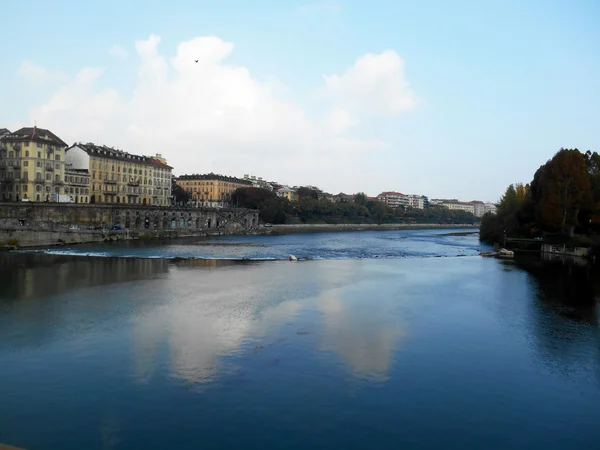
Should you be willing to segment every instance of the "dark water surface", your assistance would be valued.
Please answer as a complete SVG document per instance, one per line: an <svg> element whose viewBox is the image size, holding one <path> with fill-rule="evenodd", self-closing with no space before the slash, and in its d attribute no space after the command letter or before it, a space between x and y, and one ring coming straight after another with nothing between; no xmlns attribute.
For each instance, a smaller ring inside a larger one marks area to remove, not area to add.
<svg viewBox="0 0 600 450"><path fill-rule="evenodd" d="M297 262L170 261L166 259L102 258L34 253L0 253L0 442L31 449L447 449L587 449L600 448L600 338L597 276L591 270L487 259L476 256L436 258L426 256L453 256L480 248L475 237L435 236L422 232L368 232L329 236L300 235L275 237L273 250L267 238L230 238L240 243L261 244L261 254L286 255L290 248L315 248L313 239L333 239L323 247L322 260ZM179 254L172 245L110 246L112 254ZM339 256L346 248L352 248L353 257L327 257L327 251ZM395 250L399 256L382 259L358 255L388 254Z"/></svg>

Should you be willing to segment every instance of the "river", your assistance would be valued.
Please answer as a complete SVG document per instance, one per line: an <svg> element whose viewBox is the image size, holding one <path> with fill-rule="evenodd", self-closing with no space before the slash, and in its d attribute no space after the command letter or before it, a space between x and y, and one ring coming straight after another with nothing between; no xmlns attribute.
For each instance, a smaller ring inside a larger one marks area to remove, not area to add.
<svg viewBox="0 0 600 450"><path fill-rule="evenodd" d="M599 276L589 268L481 258L476 234L456 235L456 230L405 230L399 231L328 233L281 236L250 236L168 241L143 241L0 253L0 442L29 449L374 449L505 448L548 449L600 448L600 295ZM290 253L311 259L294 263L286 260Z"/></svg>

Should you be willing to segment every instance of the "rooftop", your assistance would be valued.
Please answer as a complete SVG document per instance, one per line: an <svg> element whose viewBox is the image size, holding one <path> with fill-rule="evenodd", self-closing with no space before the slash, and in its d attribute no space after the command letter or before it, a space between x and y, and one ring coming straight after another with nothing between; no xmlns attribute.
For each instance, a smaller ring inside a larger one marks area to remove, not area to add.
<svg viewBox="0 0 600 450"><path fill-rule="evenodd" d="M114 159L134 161L138 163L143 163L155 165L153 161L158 161L156 160L152 160L145 156L136 155L125 152L121 150L103 145L97 145L93 143L80 143L82 142L74 144L66 150L68 151L74 147L78 147L85 151L89 155L100 156Z"/></svg>
<svg viewBox="0 0 600 450"><path fill-rule="evenodd" d="M393 191L387 191L379 194L378 197L381 196L405 196L405 194Z"/></svg>
<svg viewBox="0 0 600 450"><path fill-rule="evenodd" d="M198 174L182 175L177 178L177 180L185 181L204 180L217 180L230 182L252 186L252 182L248 180L241 179L236 177L232 177L211 173L209 174Z"/></svg>
<svg viewBox="0 0 600 450"><path fill-rule="evenodd" d="M67 147L67 144L49 130L33 126L35 127L24 127L12 133L5 134L2 139L5 141L33 141L65 147Z"/></svg>

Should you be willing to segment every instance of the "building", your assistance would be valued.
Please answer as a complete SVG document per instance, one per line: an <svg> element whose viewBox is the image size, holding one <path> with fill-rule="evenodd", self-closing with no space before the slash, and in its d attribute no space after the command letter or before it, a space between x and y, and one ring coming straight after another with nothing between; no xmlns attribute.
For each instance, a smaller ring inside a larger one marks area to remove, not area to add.
<svg viewBox="0 0 600 450"><path fill-rule="evenodd" d="M171 205L172 191L172 173L173 167L169 166L161 154L156 154L155 158L150 156L149 161L154 168L152 174L153 174L152 193L152 200L151 204L155 206L167 206Z"/></svg>
<svg viewBox="0 0 600 450"><path fill-rule="evenodd" d="M471 203L460 202L456 201L457 202L447 202L441 203L441 206L445 207L451 210L458 210L468 212L472 214L474 214L474 205Z"/></svg>
<svg viewBox="0 0 600 450"><path fill-rule="evenodd" d="M273 191L273 187L271 183L265 181L262 177L250 176L246 174L243 179L251 182L253 187L261 188Z"/></svg>
<svg viewBox="0 0 600 450"><path fill-rule="evenodd" d="M64 194L68 197L68 201L72 203L90 203L90 175L88 171L83 169L74 169L71 164L66 164L65 169L65 185Z"/></svg>
<svg viewBox="0 0 600 450"><path fill-rule="evenodd" d="M135 155L103 145L77 143L67 149L66 154L67 161L73 170L88 171L90 178L90 203L118 203L152 205L158 203L158 196L154 196L155 171L159 167L170 174L171 168L157 159L145 156ZM167 204L170 204L170 183L169 190Z"/></svg>
<svg viewBox="0 0 600 450"><path fill-rule="evenodd" d="M468 202L473 205L474 209L474 215L477 217L482 217L485 213L485 206L484 202L480 201L476 200L478 201L474 201Z"/></svg>
<svg viewBox="0 0 600 450"><path fill-rule="evenodd" d="M10 134L10 131L8 129L4 128L0 128L0 138L6 134Z"/></svg>
<svg viewBox="0 0 600 450"><path fill-rule="evenodd" d="M380 193L377 197L380 202L386 203L389 207L393 208L397 208L401 206L409 206L409 200L408 196L398 192L390 191Z"/></svg>
<svg viewBox="0 0 600 450"><path fill-rule="evenodd" d="M484 205L484 213L491 213L496 214L497 212L497 208L495 204L490 202L486 202Z"/></svg>
<svg viewBox="0 0 600 450"><path fill-rule="evenodd" d="M231 205L231 198L236 189L252 187L253 185L251 181L233 177L225 176L212 173L208 174L204 174L182 175L176 179L177 184L190 194L190 201L197 206L219 207L223 207Z"/></svg>
<svg viewBox="0 0 600 450"><path fill-rule="evenodd" d="M352 195L347 194L343 193L339 193L335 195L333 195L333 201L336 203L346 203L353 202L354 200L354 196Z"/></svg>
<svg viewBox="0 0 600 450"><path fill-rule="evenodd" d="M277 196L283 198L285 198L291 201L297 200L298 196L296 190L292 188L290 188L286 186L281 188L276 191Z"/></svg>
<svg viewBox="0 0 600 450"><path fill-rule="evenodd" d="M64 193L65 150L68 145L51 131L34 126L22 128L12 133L5 129L0 142L0 201L17 201L21 200L38 201L58 201L59 195Z"/></svg>

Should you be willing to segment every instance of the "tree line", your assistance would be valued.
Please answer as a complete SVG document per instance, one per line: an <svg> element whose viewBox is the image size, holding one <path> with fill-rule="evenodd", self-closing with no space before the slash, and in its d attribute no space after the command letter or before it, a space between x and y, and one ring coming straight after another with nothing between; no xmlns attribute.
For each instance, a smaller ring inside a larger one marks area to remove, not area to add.
<svg viewBox="0 0 600 450"><path fill-rule="evenodd" d="M531 182L527 184L510 184L498 204L496 214L487 213L482 217L480 227L480 240L491 243L502 242L505 236L512 236L528 238L542 237L550 234L570 239L576 234L592 235L600 232L600 154L589 151L583 153L576 149L567 149L561 148L554 156L536 171Z"/></svg>
<svg viewBox="0 0 600 450"><path fill-rule="evenodd" d="M297 190L297 200L292 201L278 196L275 192L265 189L253 187L237 189L232 196L232 203L242 207L259 210L259 216L262 221L273 224L300 223L326 223L331 224L352 223L361 224L408 223L475 224L478 220L473 214L462 211L450 210L444 207L434 206L425 209L407 208L391 208L385 203L368 199L364 193L355 193L349 201L333 202L325 198L319 198L319 193L313 189L302 187Z"/></svg>

